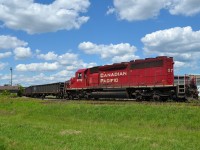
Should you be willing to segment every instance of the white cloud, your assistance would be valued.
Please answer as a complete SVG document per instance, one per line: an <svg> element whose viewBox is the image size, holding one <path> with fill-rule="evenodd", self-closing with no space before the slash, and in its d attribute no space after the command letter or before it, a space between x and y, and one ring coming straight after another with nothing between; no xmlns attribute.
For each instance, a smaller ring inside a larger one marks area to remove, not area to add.
<svg viewBox="0 0 200 150"><path fill-rule="evenodd" d="M5 80L10 82L11 76L11 75L9 74L0 74L0 80ZM14 78L12 79L16 78L16 75L13 75L12 77ZM8 82L7 83L8 85Z"/></svg>
<svg viewBox="0 0 200 150"><path fill-rule="evenodd" d="M182 27L184 28L179 27L175 27L175 28L157 31L147 35L140 40L144 43L144 51L146 55L163 55L170 56L174 57L175 61L175 67L191 67L188 69L195 69L193 66L199 62L200 48L200 31L193 31L191 27Z"/></svg>
<svg viewBox="0 0 200 150"><path fill-rule="evenodd" d="M51 60L56 60L58 57L58 55L53 52L49 52L46 54L40 54L37 56L39 59L43 59L48 61Z"/></svg>
<svg viewBox="0 0 200 150"><path fill-rule="evenodd" d="M79 58L77 54L70 53L66 53L57 57L59 58L57 59L58 63L62 65L62 66L66 68L67 71L72 71L74 72L78 70L79 69L86 68L90 68L96 66L97 66L97 64L92 62L91 63L87 63L83 61L83 60Z"/></svg>
<svg viewBox="0 0 200 150"><path fill-rule="evenodd" d="M79 60L78 55L73 53L65 53L65 54L58 56L58 62L62 65L66 65L79 64L80 63Z"/></svg>
<svg viewBox="0 0 200 150"><path fill-rule="evenodd" d="M109 7L107 12L105 13L108 15L113 14L115 12L115 8Z"/></svg>
<svg viewBox="0 0 200 150"><path fill-rule="evenodd" d="M0 59L9 57L13 54L10 52L6 52L4 53L0 53Z"/></svg>
<svg viewBox="0 0 200 150"><path fill-rule="evenodd" d="M39 50L36 50L35 56L40 59L47 61L54 61L53 63L45 62L38 63L22 64L18 64L14 70L15 70L16 74L15 79L13 76L13 83L15 84L19 83L25 86L33 85L38 84L44 84L56 82L63 82L69 79L74 76L74 72L81 68L85 68L92 67L98 65L95 63L87 63L80 59L78 55L73 53L65 53L61 55L59 55L54 52L49 52L45 54L41 54ZM22 48L25 49L23 53L21 50L21 54L24 54L24 56L27 56L26 51L27 49L31 50L29 49L31 48ZM39 72L39 74L37 75L30 75L25 73L27 72L34 72L34 74ZM7 82L7 80L2 78L2 82L8 83ZM21 59L23 55L20 55ZM17 51L14 53L17 54Z"/></svg>
<svg viewBox="0 0 200 150"><path fill-rule="evenodd" d="M74 71L62 70L50 76L58 79L59 77L59 80L64 82L65 81L69 79L74 76Z"/></svg>
<svg viewBox="0 0 200 150"><path fill-rule="evenodd" d="M36 85L45 84L58 82L63 81L55 78L55 77L48 75L43 74L45 73L39 73L39 74L31 76L21 75L17 75L14 77L13 78L13 83L16 84L20 84L24 86Z"/></svg>
<svg viewBox="0 0 200 150"><path fill-rule="evenodd" d="M114 6L115 11L117 14L119 18L119 19L131 21L140 20L144 20L150 18L152 18L158 16L160 9L164 7L165 5L165 1L167 0L114 0ZM109 13L110 11L110 9L112 10L113 8L110 8L108 11ZM113 10L112 12L114 12Z"/></svg>
<svg viewBox="0 0 200 150"><path fill-rule="evenodd" d="M87 63L80 59L77 54L71 53L66 53L61 55L55 54L57 53L51 52L57 57L50 59L52 60L56 59L54 63L46 63L48 62L40 63L20 64L18 64L14 70L15 72L13 76L13 83L16 84L20 83L24 86L28 86L38 84L44 84L56 82L62 82L66 81L72 77L74 76L74 72L81 68L88 68L98 65L95 63ZM1 83L7 83L9 79L7 75L2 75L0 74ZM37 54L43 57L41 59L47 60L47 57L50 52L46 53L48 54ZM36 75L30 75L25 73L30 71L36 73L40 72ZM47 71L51 71L54 72L53 74ZM1 65L4 66L0 63L0 68L1 70Z"/></svg>
<svg viewBox="0 0 200 150"><path fill-rule="evenodd" d="M0 62L0 70L3 70L8 64L9 63L4 63Z"/></svg>
<svg viewBox="0 0 200 150"><path fill-rule="evenodd" d="M81 59L81 61L79 64L71 65L64 67L59 66L59 64L54 63L50 64L46 63L32 64L26 64L28 65L21 64L16 67L16 71L19 71L17 74L18 75L13 76L13 83L15 84L19 83L23 85L23 86L27 86L39 84L43 84L59 82L64 82L68 80L72 77L74 76L74 72L81 68L86 68L96 66L96 64L94 63L84 63ZM20 74L20 71L53 71L57 71L57 72L52 74L40 73L36 75L32 75L30 76L23 73L24 74ZM0 75L0 79L4 80L11 79L7 77L9 76L1 76L1 73Z"/></svg>
<svg viewBox="0 0 200 150"><path fill-rule="evenodd" d="M135 46L132 46L128 43L122 43L114 45L115 44L106 45L100 44L102 45L98 45L91 42L84 42L79 44L79 49L84 51L87 54L98 54L102 57L100 58L106 59L111 58L113 62L118 62L117 58L119 58L124 61L128 61L133 58L140 58L134 54L137 50ZM123 59L124 58L126 59Z"/></svg>
<svg viewBox="0 0 200 150"><path fill-rule="evenodd" d="M63 69L63 71L59 71L61 77L63 75L67 72L74 72L81 68L87 68L92 67L98 65L95 63L86 63L77 56L79 55L72 53L65 53L61 55L59 55L54 52L49 52L45 54L38 54L37 57L44 60L49 61L54 61L54 63L46 63L48 62L42 63L38 63L24 64L20 64L16 66L16 70L19 71L27 72L30 71L58 71ZM58 74L54 75L57 76L58 76Z"/></svg>
<svg viewBox="0 0 200 150"><path fill-rule="evenodd" d="M86 63L82 61L84 60L79 60L79 62L77 63L72 64L74 65L70 65L66 67L66 70L71 71L77 71L79 69L90 68L96 66L97 66L97 64L93 62L91 63Z"/></svg>
<svg viewBox="0 0 200 150"><path fill-rule="evenodd" d="M80 28L80 26L88 21L89 17L87 16L81 16L81 13L85 13L87 10L90 4L89 0L56 0L52 3L48 5L44 4L35 3L34 0L1 0L0 5L0 20L5 23L3 25L9 28L19 30L23 30L31 34L38 33L50 32L54 32L60 30L67 30L76 29Z"/></svg>
<svg viewBox="0 0 200 150"><path fill-rule="evenodd" d="M173 62L176 64L174 64L175 68L180 68L185 66L186 64L186 63L178 61Z"/></svg>
<svg viewBox="0 0 200 150"><path fill-rule="evenodd" d="M44 63L26 64L28 65L21 64L16 67L16 71L19 71L17 74L13 76L13 83L15 84L19 83L23 85L23 86L27 86L39 84L43 84L59 82L64 82L68 80L72 77L74 76L75 72L76 71L81 68L88 68L98 65L95 63L84 63L81 59L79 64L69 65L64 67L60 66L59 65L58 63L54 63L50 64L51 63ZM57 72L52 74L40 73L36 75L32 75L30 76L23 73L26 71L57 71ZM11 79L7 77L10 75L5 76L0 74L0 79L5 80ZM23 74L20 74L20 70L21 72L22 70Z"/></svg>
<svg viewBox="0 0 200 150"><path fill-rule="evenodd" d="M23 59L31 57L32 55L31 49L28 47L29 48L22 47L18 47L14 49L15 59Z"/></svg>
<svg viewBox="0 0 200 150"><path fill-rule="evenodd" d="M170 13L174 15L179 15L192 16L197 14L200 13L200 1L198 0L173 0L173 4L172 2L170 9Z"/></svg>
<svg viewBox="0 0 200 150"><path fill-rule="evenodd" d="M36 75L27 76L23 74L24 75L14 74L13 77L13 85L19 84L23 86L28 86L32 85L43 84L59 82L63 82L66 80L60 80L60 78L55 77L51 75L45 75L44 73L40 73ZM10 74L0 74L1 84L6 84L10 83Z"/></svg>
<svg viewBox="0 0 200 150"><path fill-rule="evenodd" d="M78 66L79 65L68 65L70 66L66 66L66 70L70 71L74 71L77 70Z"/></svg>
<svg viewBox="0 0 200 150"><path fill-rule="evenodd" d="M6 50L13 49L17 47L24 46L26 46L28 43L25 42L20 40L17 38L12 36L6 35L0 35L0 50Z"/></svg>
<svg viewBox="0 0 200 150"><path fill-rule="evenodd" d="M64 82L70 79L74 74L74 72L65 70L61 70L54 74L50 74L50 75L45 73L41 73L34 75L30 75L32 76L22 74L14 75L13 78L13 83L16 84L20 84L24 86L36 85L52 83L59 82ZM10 75L0 75L0 79L4 80L6 82L10 79Z"/></svg>
<svg viewBox="0 0 200 150"><path fill-rule="evenodd" d="M47 61L56 61L62 65L69 65L73 64L78 63L78 61L79 59L77 54L71 53L67 53L60 55L59 55L54 52L49 52L46 54L40 54L36 56L40 59L43 59Z"/></svg>
<svg viewBox="0 0 200 150"><path fill-rule="evenodd" d="M16 66L16 70L19 71L25 71L23 72L30 71L53 71L58 70L60 66L59 65L57 62L52 63L48 63L46 62L44 63L39 63L23 64L19 64Z"/></svg>
<svg viewBox="0 0 200 150"><path fill-rule="evenodd" d="M91 68L92 67L97 66L97 64L93 62L91 63L81 63L82 68Z"/></svg>
<svg viewBox="0 0 200 150"><path fill-rule="evenodd" d="M181 52L181 54L185 52L196 52L200 51L200 31L193 31L191 27L182 27L184 28L178 27L173 28L164 30L157 31L147 35L141 39L144 44L145 47L144 48L145 52L149 53L158 52L170 52L172 53ZM185 57L188 55L184 55Z"/></svg>
<svg viewBox="0 0 200 150"><path fill-rule="evenodd" d="M37 50L36 48L35 53L39 55L41 51L38 49Z"/></svg>
<svg viewBox="0 0 200 150"><path fill-rule="evenodd" d="M112 62L128 62L130 60L134 60L139 59L139 56L131 55L126 55L122 56L115 56L112 58Z"/></svg>
<svg viewBox="0 0 200 150"><path fill-rule="evenodd" d="M110 7L107 12L107 14L109 14L116 13L119 18L119 19L123 20L134 21L140 20L144 20L156 17L159 15L161 9L167 9L173 15L178 15L180 14L185 16L189 16L194 15L200 13L200 1L198 0L113 0L114 6L114 8Z"/></svg>
<svg viewBox="0 0 200 150"><path fill-rule="evenodd" d="M61 70L63 71L60 71L52 76L63 76L61 77L67 76L65 77L70 76L68 75L74 72L66 70L65 70Z"/></svg>

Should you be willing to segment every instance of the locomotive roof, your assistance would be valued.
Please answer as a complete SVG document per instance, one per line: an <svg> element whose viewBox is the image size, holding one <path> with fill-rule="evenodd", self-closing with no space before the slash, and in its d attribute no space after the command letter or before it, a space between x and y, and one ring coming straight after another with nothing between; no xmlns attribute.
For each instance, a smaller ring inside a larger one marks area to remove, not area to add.
<svg viewBox="0 0 200 150"><path fill-rule="evenodd" d="M107 65L101 66L100 65L99 70L115 70L125 68L128 66L128 62L124 63L116 63L111 65Z"/></svg>
<svg viewBox="0 0 200 150"><path fill-rule="evenodd" d="M76 72L84 72L88 69L80 69Z"/></svg>
<svg viewBox="0 0 200 150"><path fill-rule="evenodd" d="M171 57L163 56L159 56L155 58L151 58L141 59L131 60L130 62L126 62L116 63L108 65L101 66L97 66L90 68L89 67L90 73L95 73L101 71L115 70L122 69L126 69L124 68L128 67L129 64L141 63L146 62L157 61L169 58L173 58ZM88 68L83 68L85 69L81 69L77 70L77 73L79 73L87 71Z"/></svg>

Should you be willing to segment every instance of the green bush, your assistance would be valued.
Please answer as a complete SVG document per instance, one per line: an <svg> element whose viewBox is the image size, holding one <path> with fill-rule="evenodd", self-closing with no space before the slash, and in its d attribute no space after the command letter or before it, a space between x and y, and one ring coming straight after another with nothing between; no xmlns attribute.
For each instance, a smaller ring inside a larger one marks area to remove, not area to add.
<svg viewBox="0 0 200 150"><path fill-rule="evenodd" d="M11 95L10 91L6 90L4 90L1 94L1 95L6 96L7 96Z"/></svg>
<svg viewBox="0 0 200 150"><path fill-rule="evenodd" d="M19 86L19 90L17 94L17 96L22 97L23 96L24 88L21 86Z"/></svg>

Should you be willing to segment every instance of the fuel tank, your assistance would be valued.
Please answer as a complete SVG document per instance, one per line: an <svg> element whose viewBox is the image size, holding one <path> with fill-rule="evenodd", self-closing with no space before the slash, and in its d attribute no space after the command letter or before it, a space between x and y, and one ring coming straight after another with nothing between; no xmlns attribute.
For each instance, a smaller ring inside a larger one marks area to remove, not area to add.
<svg viewBox="0 0 200 150"><path fill-rule="evenodd" d="M94 98L128 98L128 96L127 91L100 91L98 92L92 92L91 96Z"/></svg>

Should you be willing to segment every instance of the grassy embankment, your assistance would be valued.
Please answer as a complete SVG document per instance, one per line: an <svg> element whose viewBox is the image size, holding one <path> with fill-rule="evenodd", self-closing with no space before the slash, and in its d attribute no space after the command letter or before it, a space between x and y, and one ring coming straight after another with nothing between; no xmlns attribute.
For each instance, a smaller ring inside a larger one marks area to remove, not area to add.
<svg viewBox="0 0 200 150"><path fill-rule="evenodd" d="M164 149L162 150L173 149L200 149L200 104L195 104L178 103L121 103L123 102L104 104L93 104L87 101L75 102L77 101L63 102L52 102L22 98L14 98L0 97L0 149L15 149L19 150L26 149L28 150L33 149L41 149L56 150L60 149L73 150L97 150L101 149L110 150L120 150L125 149L129 150L134 149L143 150L148 149Z"/></svg>

